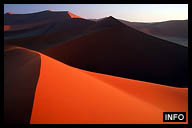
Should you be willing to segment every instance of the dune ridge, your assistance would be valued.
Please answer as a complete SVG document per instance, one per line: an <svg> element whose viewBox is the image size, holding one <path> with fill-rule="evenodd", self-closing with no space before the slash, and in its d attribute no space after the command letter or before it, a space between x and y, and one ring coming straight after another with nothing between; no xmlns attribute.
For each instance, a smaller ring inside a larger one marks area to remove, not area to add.
<svg viewBox="0 0 192 128"><path fill-rule="evenodd" d="M39 78L40 68L41 63L40 56L39 54L19 47L5 45L4 50L4 122L7 124L29 124L31 116L32 108L36 86Z"/></svg>
<svg viewBox="0 0 192 128"><path fill-rule="evenodd" d="M187 87L188 85L187 75L188 65L187 60L188 62L188 48L163 40L150 36L129 27L124 24L122 28L122 23L117 22L117 24L113 27L105 27L112 24L114 20L113 18L111 23L102 21L98 26L102 28L95 27L91 29L97 30L89 33L81 37L68 41L64 43L41 51L42 53L54 58L66 64L82 69L95 72L128 78L161 84L180 87ZM111 18L107 19L111 21ZM175 73L172 72L175 71Z"/></svg>
<svg viewBox="0 0 192 128"><path fill-rule="evenodd" d="M170 28L176 27L183 31L186 31L185 26L175 26L175 21L171 22L158 23L150 24L129 22L118 20L111 16L92 21L81 17L68 11L58 11L47 10L28 14L14 14L10 12L4 14L4 115L4 119L6 124L105 124L188 124L188 48L160 38L153 36L152 33L159 33L187 36L186 33L179 34L178 31L173 32ZM186 112L186 122L163 122L163 112ZM176 22L182 24L186 25L186 22Z"/></svg>
<svg viewBox="0 0 192 128"><path fill-rule="evenodd" d="M187 93L188 89L172 87L145 82L133 80L112 76L90 72L75 68L64 64L40 53L42 62L42 66L38 83L36 91L35 96L32 114L30 124L39 124L43 123L54 124L72 123L77 124L90 124L95 123L104 124L108 123L112 124L121 123L125 124L128 123L153 123L162 123L162 111L188 111L187 102ZM136 113L143 116L134 116L135 112ZM53 81L46 81L50 79Z"/></svg>

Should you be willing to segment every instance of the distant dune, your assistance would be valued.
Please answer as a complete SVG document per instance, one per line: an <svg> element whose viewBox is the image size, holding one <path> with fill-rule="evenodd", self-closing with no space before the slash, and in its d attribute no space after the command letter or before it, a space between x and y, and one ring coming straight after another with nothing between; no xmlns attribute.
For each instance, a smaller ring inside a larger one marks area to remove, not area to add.
<svg viewBox="0 0 192 128"><path fill-rule="evenodd" d="M12 44L24 47L35 50L45 49L51 47L55 45L74 38L78 36L80 36L88 30L91 26L95 24L95 22L84 19L76 18L72 18L74 19L68 19L63 22L61 21L53 23L45 24L40 24L30 28L18 31L12 31L6 32L4 33L5 37L10 38L5 41L5 43L12 43Z"/></svg>
<svg viewBox="0 0 192 128"><path fill-rule="evenodd" d="M174 20L162 22L148 23L135 22L131 22L123 20L118 20L125 24L136 29L148 34L155 36L159 38L171 41L184 46L189 46L185 44L186 40L188 44L188 20Z"/></svg>
<svg viewBox="0 0 192 128"><path fill-rule="evenodd" d="M68 11L67 10L68 15L72 18L83 18L81 17L76 15Z"/></svg>
<svg viewBox="0 0 192 128"><path fill-rule="evenodd" d="M128 78L139 80L146 81L173 86L184 87L188 86L187 80L188 62L188 51L185 47L177 45L173 43L150 36L124 25L115 19L110 17L106 19L103 20L107 20L107 22L103 21L95 27L100 29L99 30L88 34L57 46L42 51L42 53L61 61L66 64L82 69L95 72ZM114 27L110 26L115 23Z"/></svg>
<svg viewBox="0 0 192 128"><path fill-rule="evenodd" d="M15 14L9 15L11 14L7 13L4 15L4 24L7 25L20 25L36 23L48 21L50 22L61 21L72 18L81 18L81 17L74 14L68 11L53 11L47 10L45 11L39 12L28 14Z"/></svg>
<svg viewBox="0 0 192 128"><path fill-rule="evenodd" d="M54 12L56 11L47 10L45 11L35 13L27 14L14 14L10 15L9 13L4 14L4 39L6 40L10 39L31 37L47 33L51 27L57 24L60 24L61 27L61 22L64 22L65 20L76 19L83 19L83 18L72 13L68 11L58 12L60 11ZM12 28L11 29L7 29L8 26Z"/></svg>

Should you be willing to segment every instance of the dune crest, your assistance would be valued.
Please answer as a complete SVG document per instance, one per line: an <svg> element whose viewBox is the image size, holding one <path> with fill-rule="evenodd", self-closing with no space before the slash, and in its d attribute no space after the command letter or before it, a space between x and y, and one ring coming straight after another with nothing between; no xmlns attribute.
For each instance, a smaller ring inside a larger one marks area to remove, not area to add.
<svg viewBox="0 0 192 128"><path fill-rule="evenodd" d="M144 124L149 123L156 124L154 123L162 124L163 114L161 114L165 111L169 111L174 109L174 111L183 111L188 112L187 100L187 89L182 89L176 88L150 83L132 80L101 74L86 71L66 65L60 62L42 54L41 55L41 69L39 79L36 90L32 113L30 123L33 124L109 124L126 124L130 123L137 124L141 123ZM179 104L178 106L174 104ZM164 95L162 98L162 94Z"/></svg>
<svg viewBox="0 0 192 128"><path fill-rule="evenodd" d="M6 12L8 13L6 14L13 15L13 13L9 11L10 12Z"/></svg>
<svg viewBox="0 0 192 128"><path fill-rule="evenodd" d="M67 11L68 15L72 18L83 18L74 14L69 11Z"/></svg>

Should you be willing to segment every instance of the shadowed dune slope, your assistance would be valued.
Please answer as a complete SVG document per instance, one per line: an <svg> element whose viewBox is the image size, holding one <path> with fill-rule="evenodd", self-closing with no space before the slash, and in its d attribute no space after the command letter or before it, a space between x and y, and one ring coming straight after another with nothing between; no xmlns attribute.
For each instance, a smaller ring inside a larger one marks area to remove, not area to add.
<svg viewBox="0 0 192 128"><path fill-rule="evenodd" d="M5 36L15 38L15 39L9 39L5 40L5 43L9 43L27 48L35 50L44 49L50 47L59 43L63 43L63 41L66 41L78 37L76 36L81 36L82 34L86 32L86 30L90 28L91 26L95 24L95 22L84 19L76 18L72 18L74 19L68 19L63 22L62 21L48 24L34 27L27 29L17 31L13 31L5 32L4 34ZM17 37L17 39L16 36L20 36L22 37Z"/></svg>
<svg viewBox="0 0 192 128"><path fill-rule="evenodd" d="M135 22L131 22L119 19L119 21L120 21L125 24L136 29L145 33L156 37L165 40L170 41L183 46L188 47L188 20L174 20L161 22L149 23Z"/></svg>
<svg viewBox="0 0 192 128"><path fill-rule="evenodd" d="M50 23L51 22L44 21L46 22L34 23L30 24L16 25L4 25L5 28L5 26L9 26L12 28L10 29L8 30L11 31L16 32L15 34L17 34L17 32L18 31L32 29L36 29L37 27L41 27ZM4 32L4 34L6 34L9 32ZM4 35L6 36L8 35Z"/></svg>
<svg viewBox="0 0 192 128"><path fill-rule="evenodd" d="M95 73L86 71L69 66L42 54L41 54L41 67L39 79L36 90L34 101L32 114L30 122L32 124L102 124L116 124L121 123L130 124L128 123L135 124L140 123L144 124L149 123L155 123L162 124L163 114L161 114L165 111L179 111L188 112L188 106L187 104L188 100L187 96L188 88L178 88L161 85L145 82L128 79Z"/></svg>
<svg viewBox="0 0 192 128"><path fill-rule="evenodd" d="M39 76L41 59L40 61L40 55L37 53L32 52L28 50L16 47L15 46L5 45L4 50L4 122L8 124L28 124L30 120L32 110L33 100L36 86Z"/></svg>
<svg viewBox="0 0 192 128"><path fill-rule="evenodd" d="M8 13L4 14L4 25L18 25L29 24L41 22L50 21L48 22L55 21L63 21L67 19L74 18L82 18L70 12L66 11L53 11L45 10L47 11L35 12L37 13L23 14L11 14L11 15Z"/></svg>
<svg viewBox="0 0 192 128"><path fill-rule="evenodd" d="M41 51L43 53L67 64L78 68L90 71L106 74L128 78L145 81L157 83L167 85L181 87L188 87L188 78L187 74L188 68L188 49L182 46L150 36L129 27L120 25L120 27L117 26L103 29L93 32L60 45ZM105 22L99 26L106 26L110 22Z"/></svg>
<svg viewBox="0 0 192 128"><path fill-rule="evenodd" d="M137 29L148 34L151 34L164 36L168 36L182 38L188 38L188 20L174 20L162 22L150 23L131 22L123 20L118 20L125 24L129 26Z"/></svg>
<svg viewBox="0 0 192 128"><path fill-rule="evenodd" d="M65 20L75 19L84 19L68 11L59 12L55 12L50 10L40 12L27 14L14 14L10 15L9 13L4 14L4 32L5 40L12 39L14 39L38 36L42 34L46 34L47 33L51 30L52 31L57 31L57 32L63 29L65 29L65 27L69 28L71 26L67 26L64 24L71 25L79 25L82 23L81 20L78 21L81 23L76 22L75 24L73 21L74 20L70 21L73 23L69 24L69 23L70 22ZM56 29L54 27L59 25L61 27ZM82 27L84 27L83 24ZM66 31L68 31L67 28ZM9 30L8 28L9 25Z"/></svg>

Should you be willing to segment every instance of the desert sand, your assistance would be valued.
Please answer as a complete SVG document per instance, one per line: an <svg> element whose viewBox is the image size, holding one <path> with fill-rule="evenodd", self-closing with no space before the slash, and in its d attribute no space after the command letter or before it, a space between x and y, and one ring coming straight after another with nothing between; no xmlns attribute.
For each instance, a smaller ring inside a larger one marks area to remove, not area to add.
<svg viewBox="0 0 192 128"><path fill-rule="evenodd" d="M25 124L164 124L163 119L163 112L186 112L187 116L187 121L180 124L188 123L188 48L151 36L149 28L141 28L144 30L139 30L135 27L126 25L115 18L111 16L95 21L88 20L81 17L68 11L60 12L49 10L44 11L27 14L14 14L9 12L4 15L4 119L6 124L12 124L16 123ZM178 27L167 21L164 25L160 24L155 24L161 28L169 23L170 27ZM153 29L160 33L168 30ZM147 24L139 24L139 28L143 26Z"/></svg>
<svg viewBox="0 0 192 128"><path fill-rule="evenodd" d="M181 111L188 112L188 88L180 88L172 87L151 83L139 81L117 77L113 76L90 72L72 67L64 64L40 53L41 57L41 67L40 74L36 90L31 118L30 123L33 124L99 124L125 124L129 123L134 124L140 123L144 124L149 123L156 124L154 123L162 124L163 117L162 113L166 111Z"/></svg>
<svg viewBox="0 0 192 128"><path fill-rule="evenodd" d="M10 30L11 27L8 25L4 25L4 31L6 31Z"/></svg>
<svg viewBox="0 0 192 128"><path fill-rule="evenodd" d="M41 61L40 55L34 52L30 52L29 50L18 47L5 45L4 50L4 119L5 123L10 124L25 124L29 123L32 109L34 95L36 87L39 77Z"/></svg>
<svg viewBox="0 0 192 128"><path fill-rule="evenodd" d="M117 20L111 17L109 17L98 23L88 31L92 31L91 32L81 37L77 38L56 46L41 51L41 52L62 62L71 66L90 71L106 74L139 80L161 84L180 87L186 87L188 83L187 84L188 58L188 52L187 48L173 43L150 36L142 32L140 32L123 24Z"/></svg>

